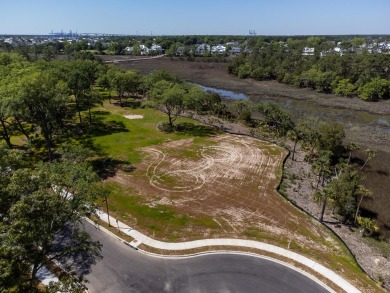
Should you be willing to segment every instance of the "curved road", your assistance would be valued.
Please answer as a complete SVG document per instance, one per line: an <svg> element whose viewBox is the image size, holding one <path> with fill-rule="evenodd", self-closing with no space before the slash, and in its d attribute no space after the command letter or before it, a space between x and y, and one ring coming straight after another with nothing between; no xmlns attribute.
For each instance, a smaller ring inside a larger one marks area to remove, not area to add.
<svg viewBox="0 0 390 293"><path fill-rule="evenodd" d="M97 229L89 223L85 223L85 227L94 239L99 240L103 245L103 258L90 268L90 272L86 277L89 282L87 286L92 293L98 293L111 292L115 293L128 292L233 292L254 292L258 293L283 292L296 292L307 293L311 292L324 293L329 292L311 279L290 268L266 259L247 255L231 254L213 254L184 258L160 258L143 254L127 246L110 235Z"/></svg>

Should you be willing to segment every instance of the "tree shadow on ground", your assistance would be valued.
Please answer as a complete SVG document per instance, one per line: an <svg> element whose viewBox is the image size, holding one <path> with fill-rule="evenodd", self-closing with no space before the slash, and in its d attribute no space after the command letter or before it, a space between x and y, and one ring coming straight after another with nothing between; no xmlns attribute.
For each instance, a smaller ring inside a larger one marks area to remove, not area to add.
<svg viewBox="0 0 390 293"><path fill-rule="evenodd" d="M141 101L139 100L131 99L127 99L123 101L122 102L122 107L126 107L134 109L140 108L141 106Z"/></svg>
<svg viewBox="0 0 390 293"><path fill-rule="evenodd" d="M175 125L173 130L176 132L183 133L193 136L204 137L214 136L215 135L219 132L216 128L204 125L197 125L192 123L184 122L183 123L179 123Z"/></svg>
<svg viewBox="0 0 390 293"><path fill-rule="evenodd" d="M110 177L111 177L115 176L119 169L125 172L131 172L137 169L129 163L129 162L109 157L104 157L106 158L99 158L92 161L92 165L93 169L98 175L100 178L104 180Z"/></svg>
<svg viewBox="0 0 390 293"><path fill-rule="evenodd" d="M89 126L85 128L86 134L87 136L92 137L102 136L111 134L116 133L125 132L129 132L124 123L120 121L110 120L112 121L105 121L99 117L101 119L95 119L95 120L92 125L89 125Z"/></svg>
<svg viewBox="0 0 390 293"><path fill-rule="evenodd" d="M72 271L76 271L78 276L84 276L90 273L92 265L96 264L96 262L102 258L101 253L102 246L100 242L92 240L88 234L83 229L83 228L77 225L67 225L57 236L53 243L52 250L54 254L59 254L64 251L68 252L58 259L62 267L71 269Z"/></svg>
<svg viewBox="0 0 390 293"><path fill-rule="evenodd" d="M142 104L140 99L136 97L123 97L121 101L120 100L119 98L115 99L113 99L112 104L119 107L126 107L134 109L139 108L140 108Z"/></svg>

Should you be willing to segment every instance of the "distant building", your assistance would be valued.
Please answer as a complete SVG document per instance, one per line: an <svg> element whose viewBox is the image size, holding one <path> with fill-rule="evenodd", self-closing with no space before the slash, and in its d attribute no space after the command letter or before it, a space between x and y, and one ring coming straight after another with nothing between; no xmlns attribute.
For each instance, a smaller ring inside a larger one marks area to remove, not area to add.
<svg viewBox="0 0 390 293"><path fill-rule="evenodd" d="M9 45L13 45L14 43L13 39L11 38L6 38L4 41L4 43L8 43Z"/></svg>
<svg viewBox="0 0 390 293"><path fill-rule="evenodd" d="M230 42L226 43L226 46L237 47L239 46L239 42L235 41L234 42Z"/></svg>
<svg viewBox="0 0 390 293"><path fill-rule="evenodd" d="M175 54L177 56L183 56L185 51L185 47L184 46L181 46L177 47Z"/></svg>
<svg viewBox="0 0 390 293"><path fill-rule="evenodd" d="M226 52L226 47L220 44L219 44L215 46L212 46L211 49L211 53L214 54L225 54Z"/></svg>
<svg viewBox="0 0 390 293"><path fill-rule="evenodd" d="M199 45L198 45L195 51L196 56L197 55L201 55L206 53L210 53L211 49L210 45L204 43Z"/></svg>
<svg viewBox="0 0 390 293"><path fill-rule="evenodd" d="M344 54L344 51L339 47L335 47L333 50L341 56L345 55Z"/></svg>
<svg viewBox="0 0 390 293"><path fill-rule="evenodd" d="M315 49L316 48L305 47L302 52L302 55L305 56L310 56L314 55Z"/></svg>
<svg viewBox="0 0 390 293"><path fill-rule="evenodd" d="M160 45L154 44L153 44L150 49L150 51L154 52L163 53L164 50L163 49Z"/></svg>
<svg viewBox="0 0 390 293"><path fill-rule="evenodd" d="M232 47L230 51L230 54L233 55L237 55L241 53L241 48L239 47Z"/></svg>

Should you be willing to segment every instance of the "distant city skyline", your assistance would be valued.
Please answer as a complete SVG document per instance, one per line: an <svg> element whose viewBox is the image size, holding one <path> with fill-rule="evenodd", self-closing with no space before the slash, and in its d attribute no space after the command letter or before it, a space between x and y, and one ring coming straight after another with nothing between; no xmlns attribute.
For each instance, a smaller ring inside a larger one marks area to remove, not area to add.
<svg viewBox="0 0 390 293"><path fill-rule="evenodd" d="M339 35L390 34L389 0L338 0L316 1L302 0L248 1L217 0L209 1L201 0L188 2L176 0L159 0L137 1L114 0L110 1L100 0L85 0L81 1L71 0L36 0L32 1L22 0L4 1L1 5L0 34L48 34L54 32L93 33L135 35L248 35L250 30L258 35Z"/></svg>

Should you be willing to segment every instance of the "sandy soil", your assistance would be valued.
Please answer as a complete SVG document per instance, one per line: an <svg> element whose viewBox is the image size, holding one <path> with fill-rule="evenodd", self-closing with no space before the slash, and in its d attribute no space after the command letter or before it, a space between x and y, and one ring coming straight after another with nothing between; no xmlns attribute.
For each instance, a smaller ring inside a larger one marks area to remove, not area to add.
<svg viewBox="0 0 390 293"><path fill-rule="evenodd" d="M124 115L125 118L133 120L134 119L143 119L143 115Z"/></svg>

